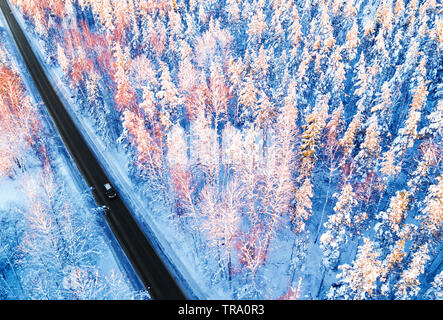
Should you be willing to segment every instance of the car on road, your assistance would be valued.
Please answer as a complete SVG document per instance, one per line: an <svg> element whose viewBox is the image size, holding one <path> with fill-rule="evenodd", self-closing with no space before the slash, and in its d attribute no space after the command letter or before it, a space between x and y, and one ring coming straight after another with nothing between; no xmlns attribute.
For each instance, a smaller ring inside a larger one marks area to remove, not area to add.
<svg viewBox="0 0 443 320"><path fill-rule="evenodd" d="M110 199L116 198L117 194L114 189L110 184L111 183L105 183L104 185L105 191L105 195Z"/></svg>
<svg viewBox="0 0 443 320"><path fill-rule="evenodd" d="M105 205L101 206L101 207L103 211L103 214L106 214L104 215L108 214L108 213L110 209L108 206Z"/></svg>

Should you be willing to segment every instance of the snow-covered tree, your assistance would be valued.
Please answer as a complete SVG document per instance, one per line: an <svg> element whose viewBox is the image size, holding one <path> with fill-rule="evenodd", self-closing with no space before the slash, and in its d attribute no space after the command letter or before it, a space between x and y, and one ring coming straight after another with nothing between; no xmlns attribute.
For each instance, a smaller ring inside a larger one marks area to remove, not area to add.
<svg viewBox="0 0 443 320"><path fill-rule="evenodd" d="M429 249L427 244L425 244L412 254L412 261L411 261L408 268L404 270L401 274L399 282L394 286L396 287L395 298L404 300L414 298L418 293L420 289L420 283L419 276L424 273L425 266L430 257L428 254Z"/></svg>
<svg viewBox="0 0 443 320"><path fill-rule="evenodd" d="M379 259L379 254L374 247L374 243L367 238L364 238L364 245L359 246L357 256L352 265L347 264L339 266L339 269L343 271L336 276L338 277L340 286L331 289L328 293L328 299L335 299L340 298L349 299L354 299L359 300L370 299L374 292L377 286L377 281L381 272L381 262Z"/></svg>

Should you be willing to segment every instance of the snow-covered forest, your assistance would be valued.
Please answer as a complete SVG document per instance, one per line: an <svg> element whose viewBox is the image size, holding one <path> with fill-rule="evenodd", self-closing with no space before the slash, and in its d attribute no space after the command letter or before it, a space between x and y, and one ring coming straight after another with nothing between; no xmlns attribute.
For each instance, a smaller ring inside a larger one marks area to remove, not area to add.
<svg viewBox="0 0 443 320"><path fill-rule="evenodd" d="M134 187L131 191L144 201L148 213L138 218L149 224L152 219L162 221L172 248L182 248L174 253L190 269L189 273L209 297L235 299L443 299L442 242L443 201L442 149L443 113L443 19L441 2L437 0L170 0L11 0L27 23L29 36L38 41L49 66L59 69L78 106L75 110L78 116L90 121L95 133L107 148L126 159L114 162L126 172ZM41 143L29 143L29 135L34 133L35 117L30 115L22 145L34 150L43 163L48 161ZM6 169L20 170L22 163L11 163ZM69 203L59 203L61 212L69 212ZM38 197L31 185L26 197ZM33 179L48 179L52 176L34 174Z"/></svg>
<svg viewBox="0 0 443 320"><path fill-rule="evenodd" d="M0 222L0 300L11 299L127 299L144 298L146 294L137 292L113 256L101 221L102 209L96 206L91 194L78 172L68 161L71 161L46 112L42 110L42 101L32 93L26 83L23 63L19 59L18 52L13 49L12 41L0 18Z"/></svg>

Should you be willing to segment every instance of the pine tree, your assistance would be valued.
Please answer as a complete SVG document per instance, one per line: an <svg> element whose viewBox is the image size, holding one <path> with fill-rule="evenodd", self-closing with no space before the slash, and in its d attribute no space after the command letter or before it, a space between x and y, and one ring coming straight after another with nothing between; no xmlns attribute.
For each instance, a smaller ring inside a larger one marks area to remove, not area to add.
<svg viewBox="0 0 443 320"><path fill-rule="evenodd" d="M291 24L289 38L294 49L297 50L300 41L303 37L303 33L302 33L300 21L298 11L296 6L294 6L293 5L291 17L292 15L292 22Z"/></svg>
<svg viewBox="0 0 443 320"><path fill-rule="evenodd" d="M336 277L340 279L341 286L337 289L333 287L328 294L328 299L342 297L345 299L354 299L361 300L371 298L377 286L377 279L379 278L381 271L381 263L378 259L379 253L375 250L374 245L368 238L364 238L364 245L359 246L357 256L352 266L347 264L339 266L339 269L343 271Z"/></svg>
<svg viewBox="0 0 443 320"><path fill-rule="evenodd" d="M226 85L224 77L222 71L222 66L218 63L213 63L210 68L210 72L209 87L211 94L211 102L212 110L215 114L215 119L219 120L220 116L226 117L228 107L229 95L229 90Z"/></svg>
<svg viewBox="0 0 443 320"><path fill-rule="evenodd" d="M161 67L160 86L160 90L156 93L156 97L160 102L163 110L173 114L176 110L179 105L182 104L182 100L178 90L172 80L169 70L168 66L162 62Z"/></svg>
<svg viewBox="0 0 443 320"><path fill-rule="evenodd" d="M63 48L60 44L57 44L57 55L59 63L64 75L67 76L69 75L69 61L65 54L65 52Z"/></svg>
<svg viewBox="0 0 443 320"><path fill-rule="evenodd" d="M258 89L257 89L253 78L251 74L246 76L246 77L241 86L239 90L238 102L245 107L245 109L242 114L243 118L244 117L250 116L253 111L256 107L257 102L258 98Z"/></svg>
<svg viewBox="0 0 443 320"><path fill-rule="evenodd" d="M404 270L401 274L400 280L398 282L395 286L396 288L395 297L402 300L411 299L415 297L418 293L420 289L420 284L419 276L424 273L425 266L430 257L428 254L429 250L428 248L428 244L424 244L415 252L413 254L411 263L409 264L409 268Z"/></svg>
<svg viewBox="0 0 443 320"><path fill-rule="evenodd" d="M425 206L421 215L416 218L421 221L419 226L421 235L428 238L437 240L441 236L443 224L443 205L442 207L443 199L443 177L441 174L437 179L437 183L430 186L428 193L425 199Z"/></svg>
<svg viewBox="0 0 443 320"><path fill-rule="evenodd" d="M249 24L248 25L248 30L247 32L250 38L255 38L260 39L263 33L266 29L267 25L265 21L265 16L262 8L258 8L255 13L252 17Z"/></svg>
<svg viewBox="0 0 443 320"><path fill-rule="evenodd" d="M353 192L351 184L347 183L343 188L341 194L333 194L338 199L334 208L335 213L329 216L327 221L324 225L326 231L320 238L320 247L323 251L323 264L328 267L336 263L339 257L342 245L348 240L351 229L354 223L353 214L353 208L359 203L356 199L356 194Z"/></svg>
<svg viewBox="0 0 443 320"><path fill-rule="evenodd" d="M346 36L346 39L345 48L348 54L348 57L351 62L356 56L358 46L360 43L359 36L359 32L358 25L356 19L353 19L353 24L351 28L348 32Z"/></svg>
<svg viewBox="0 0 443 320"><path fill-rule="evenodd" d="M396 195L392 197L390 201L389 208L385 211L383 211L378 214L378 218L381 219L381 222L377 224L374 228L378 237L380 238L383 245L388 246L393 244L398 238L403 224L406 217L409 203L410 199L410 194L406 190L396 191Z"/></svg>

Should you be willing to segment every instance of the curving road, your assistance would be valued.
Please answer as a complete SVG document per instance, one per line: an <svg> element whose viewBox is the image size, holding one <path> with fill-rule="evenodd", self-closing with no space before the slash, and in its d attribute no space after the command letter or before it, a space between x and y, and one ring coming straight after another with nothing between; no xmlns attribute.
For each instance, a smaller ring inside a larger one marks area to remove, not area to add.
<svg viewBox="0 0 443 320"><path fill-rule="evenodd" d="M105 205L109 208L105 214L105 218L143 284L148 289L152 299L179 300L186 299L184 294L164 264L122 200L119 196L113 199L108 199L105 194L104 184L110 180L85 141L82 135L76 127L48 79L44 71L32 50L24 34L11 11L9 5L6 0L0 0L0 6L12 33L16 44L39 92L66 146L80 171L89 185L94 187L94 196L98 204Z"/></svg>

